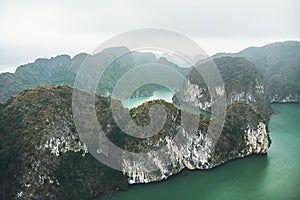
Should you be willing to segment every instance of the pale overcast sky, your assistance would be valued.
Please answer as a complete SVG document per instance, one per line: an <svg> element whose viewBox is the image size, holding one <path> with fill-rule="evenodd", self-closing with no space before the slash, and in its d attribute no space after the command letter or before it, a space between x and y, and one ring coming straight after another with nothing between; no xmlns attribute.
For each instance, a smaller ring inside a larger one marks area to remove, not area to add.
<svg viewBox="0 0 300 200"><path fill-rule="evenodd" d="M184 34L195 40L209 55L219 52L237 52L249 46L261 46L272 42L290 40L300 40L300 29L299 25L300 13L300 1L296 0L189 0L113 0L106 1L78 0L53 0L49 1L33 0L0 0L0 72L9 71L14 71L18 65L32 62L39 57L49 57L61 54L68 54L72 56L81 52L90 53L102 42L119 33L139 28L154 27L174 30Z"/></svg>

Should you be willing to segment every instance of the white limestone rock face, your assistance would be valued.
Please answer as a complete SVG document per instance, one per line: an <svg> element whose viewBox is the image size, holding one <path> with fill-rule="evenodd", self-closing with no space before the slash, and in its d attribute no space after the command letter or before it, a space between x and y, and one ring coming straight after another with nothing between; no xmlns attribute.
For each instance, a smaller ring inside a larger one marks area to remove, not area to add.
<svg viewBox="0 0 300 200"><path fill-rule="evenodd" d="M224 160L220 160L216 163L212 161L216 155L208 149L211 143L205 136L207 134L199 131L194 134L186 134L188 142L187 146L177 146L170 138L166 138L168 154L172 161L171 165L166 166L164 160L159 160L159 156L153 153L153 161L159 170L152 172L143 171L144 164L148 161L142 160L133 162L123 161L123 174L127 176L129 184L146 183L160 181L167 178L172 175L177 173L186 168L190 170L199 169L209 169L235 158L247 156L251 154L266 154L270 145L270 141L266 126L263 122L259 122L257 128L253 128L245 127L244 138L246 145L242 152L236 152L233 157L229 157Z"/></svg>
<svg viewBox="0 0 300 200"><path fill-rule="evenodd" d="M211 156L209 149L210 142L206 139L201 131L195 133L191 135L189 134L184 134L185 130L181 129L186 140L187 144L183 145L179 145L174 142L171 138L166 137L166 150L168 159L164 157L160 157L156 152L152 153L153 158L152 161L157 167L158 170L152 172L144 171L144 167L148 160L129 161L124 159L123 162L123 174L128 176L128 180L129 184L142 183L146 183L159 181L167 178L170 176L179 172L185 168L192 170L195 169L205 169L210 168L210 164L208 160ZM166 162L165 160L171 160L171 163Z"/></svg>
<svg viewBox="0 0 300 200"><path fill-rule="evenodd" d="M180 98L184 98L183 101L193 105L196 107L197 107L202 110L209 111L211 107L210 97L208 96L207 95L207 88L202 88L197 85L198 84L192 84L188 79L184 89L181 91Z"/></svg>
<svg viewBox="0 0 300 200"><path fill-rule="evenodd" d="M247 141L248 153L249 154L255 153L258 154L263 154L267 153L267 149L268 149L270 145L270 141L268 135L267 129L266 128L266 124L262 123L264 122L259 122L259 124L257 127L257 129L253 129L249 128L245 130L245 140Z"/></svg>
<svg viewBox="0 0 300 200"><path fill-rule="evenodd" d="M21 198L25 199L30 198L34 199L38 199L41 197L36 196L36 190L45 187L55 187L60 185L59 178L53 175L53 169L60 163L59 156L66 153L71 151L79 153L84 157L88 152L87 146L79 140L78 134L73 133L70 127L72 127L72 121L64 117L63 117L58 121L54 122L47 119L46 120L45 126L35 128L35 131L43 130L40 136L40 143L34 147L35 152L38 152L37 155L28 155L28 160L30 160L30 166L24 168L22 178L20 181L21 189L17 193L17 198Z"/></svg>
<svg viewBox="0 0 300 200"><path fill-rule="evenodd" d="M254 110L258 111L267 110L268 113L270 110L267 97L265 93L265 88L263 84L260 80L256 79L256 84L253 90L245 91L241 91L237 88L233 88L230 92L227 91L226 95L227 103L228 105L236 101L241 101L249 103L253 108ZM210 111L212 104L208 89L205 87L200 87L196 84L191 83L188 79L184 88L179 95L182 101L199 108L200 109L206 111ZM215 88L217 93L221 93L225 92L223 88ZM292 98L287 98L290 102Z"/></svg>
<svg viewBox="0 0 300 200"><path fill-rule="evenodd" d="M299 104L300 100L300 96L296 94L290 94L287 96L283 96L285 97L278 95L280 94L276 94L272 96L271 97L271 102L274 103L276 102L281 103L296 102L298 102Z"/></svg>

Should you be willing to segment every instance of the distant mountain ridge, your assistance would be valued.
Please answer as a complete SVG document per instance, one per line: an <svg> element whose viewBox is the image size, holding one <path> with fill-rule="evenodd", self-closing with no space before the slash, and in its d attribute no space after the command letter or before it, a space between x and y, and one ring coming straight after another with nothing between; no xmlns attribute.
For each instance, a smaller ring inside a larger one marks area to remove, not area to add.
<svg viewBox="0 0 300 200"><path fill-rule="evenodd" d="M217 53L212 58L225 57L244 57L255 64L258 69L262 73L267 92L272 102L300 102L300 42L296 41L288 41L284 42L278 42L260 47L249 47L237 53ZM73 86L77 71L84 60L91 55L84 53L80 53L72 58L67 55L60 55L49 59L45 58L37 58L35 62L23 65L17 68L16 73L4 73L0 74L0 101L5 101L10 97L17 94L26 89L33 88L39 85L66 85ZM112 63L105 73L105 78L98 84L97 91L99 94L108 95L112 92L115 84L124 73L138 65L151 62L156 63L165 64L175 69L185 76L188 74L191 68L183 68L171 62L175 61L170 54L161 55L158 59L153 53L131 52ZM133 96L151 96L154 90L159 89L158 85L147 85L139 89ZM118 52L129 52L129 49L125 47L114 47L103 50L101 53L108 57L113 56ZM93 56L97 57L97 54Z"/></svg>
<svg viewBox="0 0 300 200"><path fill-rule="evenodd" d="M278 42L267 45L260 47L250 47L243 50L237 53L219 53L214 55L213 58L224 57L244 57L255 64L261 73L262 73L266 88L272 102L300 102L300 41L286 41L284 42Z"/></svg>
<svg viewBox="0 0 300 200"><path fill-rule="evenodd" d="M124 54L120 58L116 59L105 71L97 87L96 92L103 95L107 95L111 94L116 83L122 76L125 73L136 66L148 63L154 63L166 65L180 72L185 76L189 70L188 68L179 68L176 64L172 63L165 58L156 58L153 53L134 52L130 52L128 48L124 47L111 47L113 48L108 48L97 54L91 55L84 53L77 54L73 59L67 55L60 55L49 59L45 58L39 58L35 60L35 62L23 65L17 68L16 73L4 73L0 74L0 101L5 101L10 97L17 94L26 89L33 88L40 85L50 85L54 86L59 85L64 85L73 86L76 75L81 65L88 57L92 57L97 60L97 59L110 58L120 54L120 53ZM151 96L153 91L160 87L157 85L147 85L142 87L137 91L135 92L133 96Z"/></svg>

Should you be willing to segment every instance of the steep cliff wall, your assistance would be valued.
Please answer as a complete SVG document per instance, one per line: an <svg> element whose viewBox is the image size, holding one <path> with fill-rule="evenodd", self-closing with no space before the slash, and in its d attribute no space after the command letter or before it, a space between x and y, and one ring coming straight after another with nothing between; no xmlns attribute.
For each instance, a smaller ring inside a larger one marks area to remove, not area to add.
<svg viewBox="0 0 300 200"><path fill-rule="evenodd" d="M177 124L174 130L178 130L177 134L183 134L187 142L185 146L178 146L172 139L172 135L167 135L164 139L164 144L160 141L156 142L152 140L138 145L142 146L149 147L149 143L154 146L161 146L165 145L167 148L166 152L172 162L168 165L163 165L165 160L155 159L158 156L153 152L153 159L159 170L152 172L143 171L143 166L147 161L140 160L133 162L124 162L123 173L129 177L129 184L140 183L146 183L155 181L159 181L179 172L180 171L185 168L192 170L197 169L209 169L219 165L229 160L254 154L266 154L271 142L267 129L266 123L263 118L246 103L239 101L230 105L227 110L227 115L224 129L215 147L211 150L210 148L211 142L207 135L207 128L209 121L201 117L199 128L198 130L191 130L187 129L176 122L168 122L166 123ZM147 110L148 105L139 107L138 109ZM174 114L173 119L178 118Z"/></svg>
<svg viewBox="0 0 300 200"><path fill-rule="evenodd" d="M262 76L257 69L254 64L241 57L221 57L213 60L217 67L219 71L224 83L227 102L228 105L236 101L242 101L248 103L253 109L261 114L268 120L271 112L270 101L265 88L262 78ZM208 89L204 80L196 69L192 69L187 77L187 81L180 92L178 96L182 101L187 102L199 107L200 109L208 111L211 109L211 98ZM216 91L221 90L221 88L216 88L215 87ZM205 63L202 65L206 65Z"/></svg>

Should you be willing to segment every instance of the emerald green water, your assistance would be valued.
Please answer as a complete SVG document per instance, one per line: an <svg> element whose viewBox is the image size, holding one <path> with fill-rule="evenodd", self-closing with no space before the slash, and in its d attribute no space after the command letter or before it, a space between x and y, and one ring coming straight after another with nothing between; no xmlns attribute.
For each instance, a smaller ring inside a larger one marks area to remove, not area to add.
<svg viewBox="0 0 300 200"><path fill-rule="evenodd" d="M235 200L248 199L270 199L281 200L300 199L300 117L300 104L273 104L272 107L277 114L273 114L269 123L269 127L272 143L267 156L253 156L246 158L231 161L219 167L206 171L186 171L159 183L136 185L129 187L129 190L125 192L118 192L111 198L104 196L99 197L99 199L122 200L155 200L165 199L182 200L223 199Z"/></svg>
<svg viewBox="0 0 300 200"><path fill-rule="evenodd" d="M150 97L142 97L132 98L125 100L122 102L123 106L130 109L134 107L137 107L146 101L156 100L159 99L163 99L167 102L172 103L173 91L170 90L166 88L164 88L154 91L152 96Z"/></svg>
<svg viewBox="0 0 300 200"><path fill-rule="evenodd" d="M166 101L166 102L173 103L172 99L174 95L174 91L172 91L166 88L162 88L153 92L153 95L150 97L142 97L132 98L122 101L123 106L130 109L138 106L147 101L162 99ZM206 118L210 118L210 113L200 110L195 110L195 108L191 108L186 106L183 106L177 105L175 106L183 110L191 112L195 114L203 114Z"/></svg>

